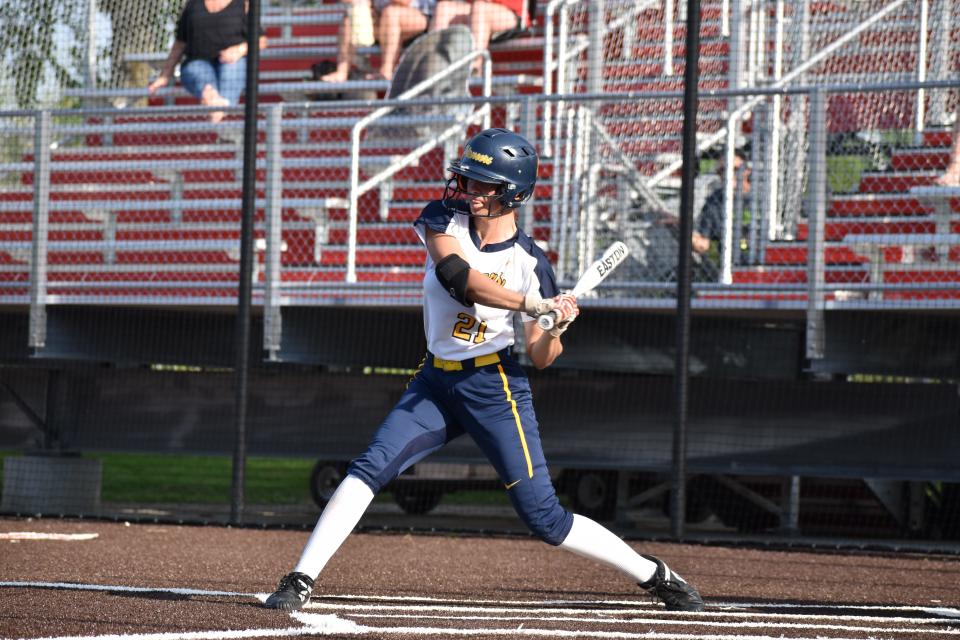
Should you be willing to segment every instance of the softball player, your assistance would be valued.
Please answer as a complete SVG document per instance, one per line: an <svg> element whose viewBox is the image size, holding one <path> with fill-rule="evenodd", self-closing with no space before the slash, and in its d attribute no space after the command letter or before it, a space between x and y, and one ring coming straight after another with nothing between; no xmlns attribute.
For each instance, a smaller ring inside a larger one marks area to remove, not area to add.
<svg viewBox="0 0 960 640"><path fill-rule="evenodd" d="M469 140L459 161L454 161L443 199L426 205L414 226L428 250L423 287L424 326L428 347L425 362L375 435L367 451L351 463L346 476L324 510L293 572L282 578L277 589L264 603L267 608L298 610L308 601L317 576L357 523L377 492L403 471L465 432L473 438L500 476L512 504L523 521L540 539L616 568L663 601L669 610L700 611L704 605L699 593L656 557L638 554L612 532L588 518L568 512L560 506L546 466L527 377L510 352L515 341L513 316L521 313L528 356L538 369L547 367L563 352L560 338L579 314L576 298L568 294L558 295L554 274L543 252L517 227L515 210L533 195L539 159L532 143L505 129L487 129ZM559 312L559 323L547 333L538 328L535 317L551 311Z"/></svg>

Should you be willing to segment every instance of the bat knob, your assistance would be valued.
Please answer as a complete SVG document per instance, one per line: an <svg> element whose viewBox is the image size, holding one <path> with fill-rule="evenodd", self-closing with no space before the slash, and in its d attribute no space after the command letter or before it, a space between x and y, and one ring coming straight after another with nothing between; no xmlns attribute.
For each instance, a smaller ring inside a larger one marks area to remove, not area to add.
<svg viewBox="0 0 960 640"><path fill-rule="evenodd" d="M540 328L545 331L548 331L554 328L556 321L556 315L553 311L549 313L545 314L538 317L537 323Z"/></svg>

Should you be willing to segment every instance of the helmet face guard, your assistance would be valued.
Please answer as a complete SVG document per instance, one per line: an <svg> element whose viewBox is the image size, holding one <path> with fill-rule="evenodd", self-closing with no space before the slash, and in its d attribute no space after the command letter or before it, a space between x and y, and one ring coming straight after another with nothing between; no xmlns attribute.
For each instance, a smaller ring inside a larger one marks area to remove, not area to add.
<svg viewBox="0 0 960 640"><path fill-rule="evenodd" d="M492 213L494 203L499 203L503 190L502 185L492 181L488 178L483 180L467 176L455 171L451 166L452 176L446 181L443 198L444 201L454 198L459 199L473 199L478 198L486 200L489 213L482 215L470 213L469 215L476 217L498 217L507 214L512 210L505 206L500 207L498 212ZM485 192L481 193L469 190L470 181L479 182L496 187L493 193Z"/></svg>
<svg viewBox="0 0 960 640"><path fill-rule="evenodd" d="M535 148L525 138L505 129L486 129L469 140L465 146L463 155L459 160L452 162L448 169L453 174L447 182L443 200L462 194L473 197L489 197L502 205L503 211L488 217L498 216L518 208L532 196L537 177L539 161ZM498 185L497 192L491 195L470 193L467 189L468 180Z"/></svg>

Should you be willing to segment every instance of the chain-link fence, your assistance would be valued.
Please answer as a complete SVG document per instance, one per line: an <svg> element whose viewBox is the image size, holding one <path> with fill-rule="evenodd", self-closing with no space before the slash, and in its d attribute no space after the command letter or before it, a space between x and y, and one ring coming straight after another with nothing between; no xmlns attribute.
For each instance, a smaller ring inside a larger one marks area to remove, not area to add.
<svg viewBox="0 0 960 640"><path fill-rule="evenodd" d="M684 4L559 2L539 5L533 31L490 47L491 63L468 83L475 98L412 96L399 100L327 99L333 93L388 92L379 79L340 84L312 81L312 63L332 55L341 6L271 7L263 17L270 45L263 57L255 204L254 331L248 490L251 521L308 523L402 390L424 350L419 303L425 253L411 226L426 202L442 198L446 168L469 135L488 125L512 128L535 141L542 154L535 197L518 212L518 225L547 253L564 288L615 239L627 243L631 255L596 292L582 297L583 316L565 336L565 354L550 371L532 375L544 441L556 485L572 509L638 527L661 526L671 454L677 256L682 242L694 246L689 518L708 533L773 530L957 539L957 348L958 189L951 185L952 13L950 2L705 2L701 37L700 161L693 238L677 238ZM243 121L237 106L218 124L177 84L148 97L142 76L164 62L178 6L137 11L122 46L98 28L96 57L83 45L90 6L120 25L120 13L104 3L61 4L46 22L80 24L53 44L88 52L97 80L91 83L50 49L26 65L7 65L2 94L10 106L85 106L0 113L0 348L0 446L5 460L3 511L224 520L232 439L232 317L238 289ZM431 513L454 529L476 514L517 529L496 478L472 443L458 441L396 482L372 513L383 523L410 526L401 514ZM50 32L26 31L14 50L32 51ZM453 76L487 56L453 58L443 71ZM116 71L120 57L142 70Z"/></svg>
<svg viewBox="0 0 960 640"><path fill-rule="evenodd" d="M905 183L894 169L876 170L871 152L846 146L845 129L825 90L811 91L805 164L811 168L796 240L767 240L762 250L748 251L757 236L754 218L717 218L749 243L731 265L731 283L720 280L723 233L700 258L705 265L695 286L692 372L697 376L691 455L699 516L743 528L798 526L805 508L799 486L770 479L783 475L816 488L827 478L859 478L863 501L894 491L903 500L870 508L888 512L880 531L930 528L943 512L922 510L929 481L955 481L946 452L952 451L956 355L948 345L952 317L903 319L902 309L955 310L956 216L950 187L913 187L933 180L945 165L944 149L917 150L911 130L888 130L890 167L935 153ZM3 240L5 302L30 312L29 346L42 358L137 361L153 370L132 376L61 375L54 401L76 416L54 430L69 449L216 455L229 441L225 388L198 371L231 362L190 344L223 341L222 331L189 311L202 306L233 308L236 292L240 160L235 142L185 142L178 136L210 127L201 113L157 108L106 121L102 111L10 115L7 146L27 147L20 160L3 165L9 184ZM389 114L351 149L343 129L369 120L373 105L292 103L264 107L258 177L254 303L263 313L257 348L265 360L323 365L328 372L314 382L327 390L297 398L264 380L250 453L257 456L319 455L310 486L321 501L417 363L420 286L425 253L410 224L426 201L442 197L445 167L467 134L490 122L540 136L544 99L534 96L515 101L494 97L447 121L431 116L433 136L408 128L425 122L409 110L433 104L403 101L404 115ZM541 418L554 438L548 450L574 506L603 517L649 505L666 487L658 478L670 464L669 375L672 371L671 320L648 314L675 306L676 208L665 200L655 209L615 141L592 122L596 114L616 109L617 100L565 97L562 152L543 160L536 194L517 220L547 252L566 286L614 239L631 247L631 257L596 292L581 299L584 315L559 366L576 377L538 377ZM410 513L432 509L450 488L491 487L477 451L464 442L398 485L398 505ZM128 428L149 399L165 417L142 430ZM16 449L48 432L42 419L7 442ZM762 404L741 380L758 376L770 394ZM738 206L749 212L749 178L741 165ZM878 202L918 203L897 221ZM864 210L842 204L881 192ZM587 411L594 426L586 440L578 415ZM640 96L636 100L662 104L678 96ZM831 375L833 382L804 380L817 370ZM335 405L339 418L323 417L320 430L309 427ZM310 377L287 382L303 392ZM749 319L744 323L723 318L731 311ZM90 410L106 419L103 425L90 423ZM888 89L888 103L908 89ZM168 327L161 318L171 313L180 319ZM9 379L7 390L16 395L19 380ZM878 316L844 315L866 308ZM168 392L185 384L175 403ZM863 92L836 88L845 97Z"/></svg>

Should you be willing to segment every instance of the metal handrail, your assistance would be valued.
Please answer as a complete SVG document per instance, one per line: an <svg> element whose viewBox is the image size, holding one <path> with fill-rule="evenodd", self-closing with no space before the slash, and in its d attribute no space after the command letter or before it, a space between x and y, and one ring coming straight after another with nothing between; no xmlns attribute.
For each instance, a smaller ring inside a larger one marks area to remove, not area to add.
<svg viewBox="0 0 960 640"><path fill-rule="evenodd" d="M544 49L543 74L543 93L549 95L553 90L553 71L558 69L559 62L553 63L554 35L554 16L558 8L581 0L550 0L545 12L544 27L544 36L545 40ZM552 155L552 137L551 133L552 111L552 103L544 103L544 122L542 152L546 155ZM565 34L561 34L561 43L565 40Z"/></svg>
<svg viewBox="0 0 960 640"><path fill-rule="evenodd" d="M485 128L489 127L491 106L487 101L480 109L462 120L458 118L456 123L445 131L407 154L397 159L388 167L361 184L359 180L360 152L360 140L362 131L375 121L380 119L399 107L395 106L384 106L362 118L354 124L351 133L351 150L347 271L346 282L356 282L356 261L358 218L358 202L361 195L415 162L429 151L445 141L462 127L461 126L479 116L483 116ZM444 70L424 80L398 96L397 100L405 100L418 95L479 58L483 58L484 97L489 97L491 93L492 59L488 49L472 51Z"/></svg>
<svg viewBox="0 0 960 640"><path fill-rule="evenodd" d="M917 66L917 80L922 83L926 78L927 57L928 41L927 34L929 15L929 0L920 0L918 57ZM919 90L917 96L916 107L915 111L916 135L919 138L924 128L925 114L925 91Z"/></svg>
<svg viewBox="0 0 960 640"><path fill-rule="evenodd" d="M727 284L731 280L733 252L731 247L733 219L733 200L732 193L734 188L733 159L735 144L736 124L740 122L758 105L766 99L764 95L757 95L745 101L729 114L725 127L698 143L697 148L698 154L711 148L721 141L726 139L725 176L725 220L723 238L721 245L721 261L722 281ZM844 46L891 13L900 8L908 0L893 0L892 2L813 55L781 78L769 85L768 89L777 89L786 87L796 79ZM659 171L646 182L651 189L682 166L682 160L676 160Z"/></svg>
<svg viewBox="0 0 960 640"><path fill-rule="evenodd" d="M567 18L569 6L583 0L551 0L546 9L544 40L545 38L542 87L544 96L553 93L553 71L557 73L556 88L566 94L566 63L591 47L591 40L582 34L576 44L568 49L568 22ZM553 155L553 131L558 128L556 122L564 108L563 101L557 105L557 117L553 115L552 102L545 102L544 109L543 140L541 146L541 153L547 156ZM599 34L601 38L608 33L625 27L642 11L657 4L656 0L638 0L631 11L627 11L609 23L605 24L603 30ZM555 61L553 55L554 42L553 29L554 16L558 6L560 11L559 23L559 32L557 38L557 55ZM669 61L672 68L672 44ZM668 60L665 52L665 69Z"/></svg>
<svg viewBox="0 0 960 640"><path fill-rule="evenodd" d="M767 91L748 100L727 118L729 122L735 119L742 119L745 114L764 100L769 91L787 87L791 82L813 67L820 63L824 59L856 37L904 3L908 0L894 0L891 4L876 13L840 38L823 48L809 59L792 70L777 81L766 87ZM648 180L647 184L651 187L655 186L679 169L682 165L682 160L677 160L663 168ZM727 128L723 128L699 143L696 150L700 153L712 147L727 136ZM745 88L741 94L746 95L750 90Z"/></svg>

